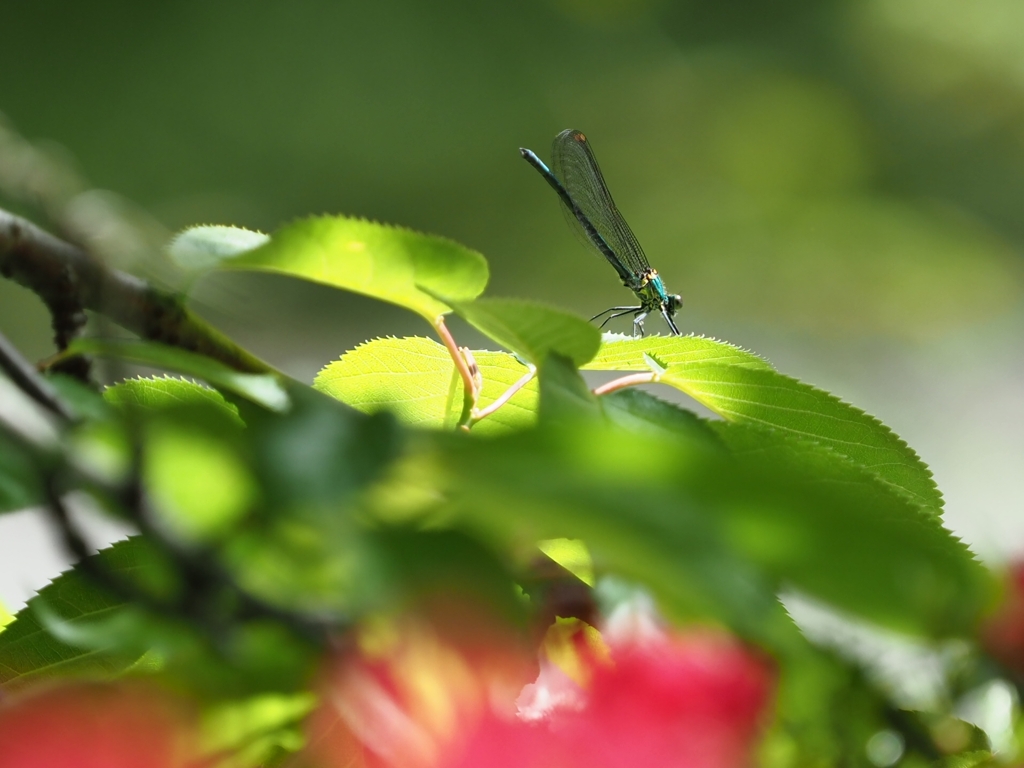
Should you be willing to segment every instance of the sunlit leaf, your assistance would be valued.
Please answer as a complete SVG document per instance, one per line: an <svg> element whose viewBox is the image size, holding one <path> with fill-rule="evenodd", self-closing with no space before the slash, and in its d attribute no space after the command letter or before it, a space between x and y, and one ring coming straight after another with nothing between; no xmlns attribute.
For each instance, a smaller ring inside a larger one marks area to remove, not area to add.
<svg viewBox="0 0 1024 768"><path fill-rule="evenodd" d="M929 470L913 450L887 427L871 416L828 393L771 370L712 363L670 365L659 380L677 388L730 421L767 426L796 437L819 442L876 474L886 482L910 495L916 502L936 515L942 510L942 499Z"/></svg>
<svg viewBox="0 0 1024 768"><path fill-rule="evenodd" d="M463 386L450 355L443 345L426 338L376 339L356 347L320 371L312 384L315 388L364 412L391 411L407 424L436 428L454 428L462 410ZM483 385L479 401L479 407L487 407L528 371L513 355L501 352L474 351L473 355L481 374ZM532 381L499 409L475 426L473 430L486 434L524 427L533 422L536 416L538 390L536 381Z"/></svg>
<svg viewBox="0 0 1024 768"><path fill-rule="evenodd" d="M223 410L225 415L242 425L237 406L227 401L218 391L185 379L166 377L146 377L126 380L106 388L103 393L104 399L112 405L158 411L165 408L186 403L204 403Z"/></svg>
<svg viewBox="0 0 1024 768"><path fill-rule="evenodd" d="M768 370L773 369L769 362L753 353L728 343L700 336L649 336L642 338L635 338L617 334L606 333L602 338L602 345L596 356L582 367L587 370L645 371L652 370L643 355L651 355L662 367L674 364L705 362L724 363Z"/></svg>
<svg viewBox="0 0 1024 768"><path fill-rule="evenodd" d="M74 340L69 347L68 352L112 357L156 368L173 371L201 378L214 386L240 396L271 410L282 411L289 407L288 395L280 377L273 374L256 374L240 373L211 358L174 347L147 341L111 341L94 338L82 338Z"/></svg>
<svg viewBox="0 0 1024 768"><path fill-rule="evenodd" d="M584 319L564 311L533 302L515 299L484 298L469 302L451 302L452 308L469 323L495 341L535 364L539 364L549 352L569 358L577 367L594 357L601 343L599 331Z"/></svg>
<svg viewBox="0 0 1024 768"><path fill-rule="evenodd" d="M447 306L419 288L457 300L473 299L483 291L488 279L488 266L481 255L450 240L363 220L340 217L321 217L302 220L288 225L273 234L268 244L221 263L225 268L273 271L363 294L405 307L418 313L431 322L438 316L449 311Z"/></svg>

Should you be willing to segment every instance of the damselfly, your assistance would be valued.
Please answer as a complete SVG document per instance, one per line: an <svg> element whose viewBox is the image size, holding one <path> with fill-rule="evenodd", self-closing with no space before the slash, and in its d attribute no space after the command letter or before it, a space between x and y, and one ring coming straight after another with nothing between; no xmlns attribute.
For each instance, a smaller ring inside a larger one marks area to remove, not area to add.
<svg viewBox="0 0 1024 768"><path fill-rule="evenodd" d="M660 312L674 334L681 335L673 319L682 304L680 295L667 293L662 279L650 265L639 243L616 206L609 192L590 144L582 132L570 129L560 132L553 141L550 170L530 149L520 148L522 157L539 171L559 196L571 216L570 221L580 227L586 239L614 268L625 286L637 296L640 306L616 306L595 315L591 321L607 315L600 327L604 327L611 319L630 314L634 316L634 336L643 336L643 321L652 312Z"/></svg>

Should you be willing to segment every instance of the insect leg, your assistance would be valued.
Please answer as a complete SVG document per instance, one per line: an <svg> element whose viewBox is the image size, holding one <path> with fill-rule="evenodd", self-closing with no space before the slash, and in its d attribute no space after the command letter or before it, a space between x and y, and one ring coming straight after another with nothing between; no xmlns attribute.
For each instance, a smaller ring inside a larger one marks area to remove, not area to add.
<svg viewBox="0 0 1024 768"><path fill-rule="evenodd" d="M641 308L635 307L626 307L624 308L612 308L615 309L624 309L625 311L618 312L610 315L600 324L599 328L604 328L610 320L629 314L634 314Z"/></svg>
<svg viewBox="0 0 1024 768"><path fill-rule="evenodd" d="M681 334L678 328L671 315L667 311L663 309L662 312L664 318L672 331L676 336L680 336Z"/></svg>
<svg viewBox="0 0 1024 768"><path fill-rule="evenodd" d="M612 312L627 311L635 311L640 309L640 307L616 306L617 307L612 307L601 312L590 318L590 321L593 321L600 317L604 315Z"/></svg>
<svg viewBox="0 0 1024 768"><path fill-rule="evenodd" d="M643 322L648 314L648 311L640 311L634 318L633 325L634 323L634 338L638 337L642 338L644 337Z"/></svg>

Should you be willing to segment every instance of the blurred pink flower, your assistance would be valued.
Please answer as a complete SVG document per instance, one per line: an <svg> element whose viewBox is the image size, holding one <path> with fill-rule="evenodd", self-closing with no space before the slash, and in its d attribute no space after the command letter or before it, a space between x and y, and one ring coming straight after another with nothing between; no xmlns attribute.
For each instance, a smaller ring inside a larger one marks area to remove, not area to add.
<svg viewBox="0 0 1024 768"><path fill-rule="evenodd" d="M567 666L550 655L542 659L540 677L520 695L518 717L505 695L496 696L494 670L517 668L500 662L485 669L467 662L458 652L428 640L433 658L429 670L416 672L409 668L409 648L383 662L356 658L343 662L344 674L336 673L319 719L321 731L311 733L319 764L333 766L384 766L388 768L658 768L742 768L749 765L774 689L774 670L766 660L725 634L702 631L631 639L597 653L582 631L571 639L578 651L576 662ZM433 680L427 687L414 680L425 675ZM323 735L333 729L333 745Z"/></svg>

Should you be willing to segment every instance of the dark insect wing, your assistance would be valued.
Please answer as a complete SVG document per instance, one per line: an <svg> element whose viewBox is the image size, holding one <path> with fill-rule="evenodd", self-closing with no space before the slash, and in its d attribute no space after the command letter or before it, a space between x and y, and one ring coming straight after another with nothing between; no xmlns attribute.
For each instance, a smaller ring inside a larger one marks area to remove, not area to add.
<svg viewBox="0 0 1024 768"><path fill-rule="evenodd" d="M641 276L650 270L650 265L639 243L613 201L588 140L583 133L572 129L563 131L554 138L551 160L552 170L561 181L569 195L609 247L633 275ZM573 215L567 217L590 240L588 235ZM601 250L600 245L593 243Z"/></svg>

